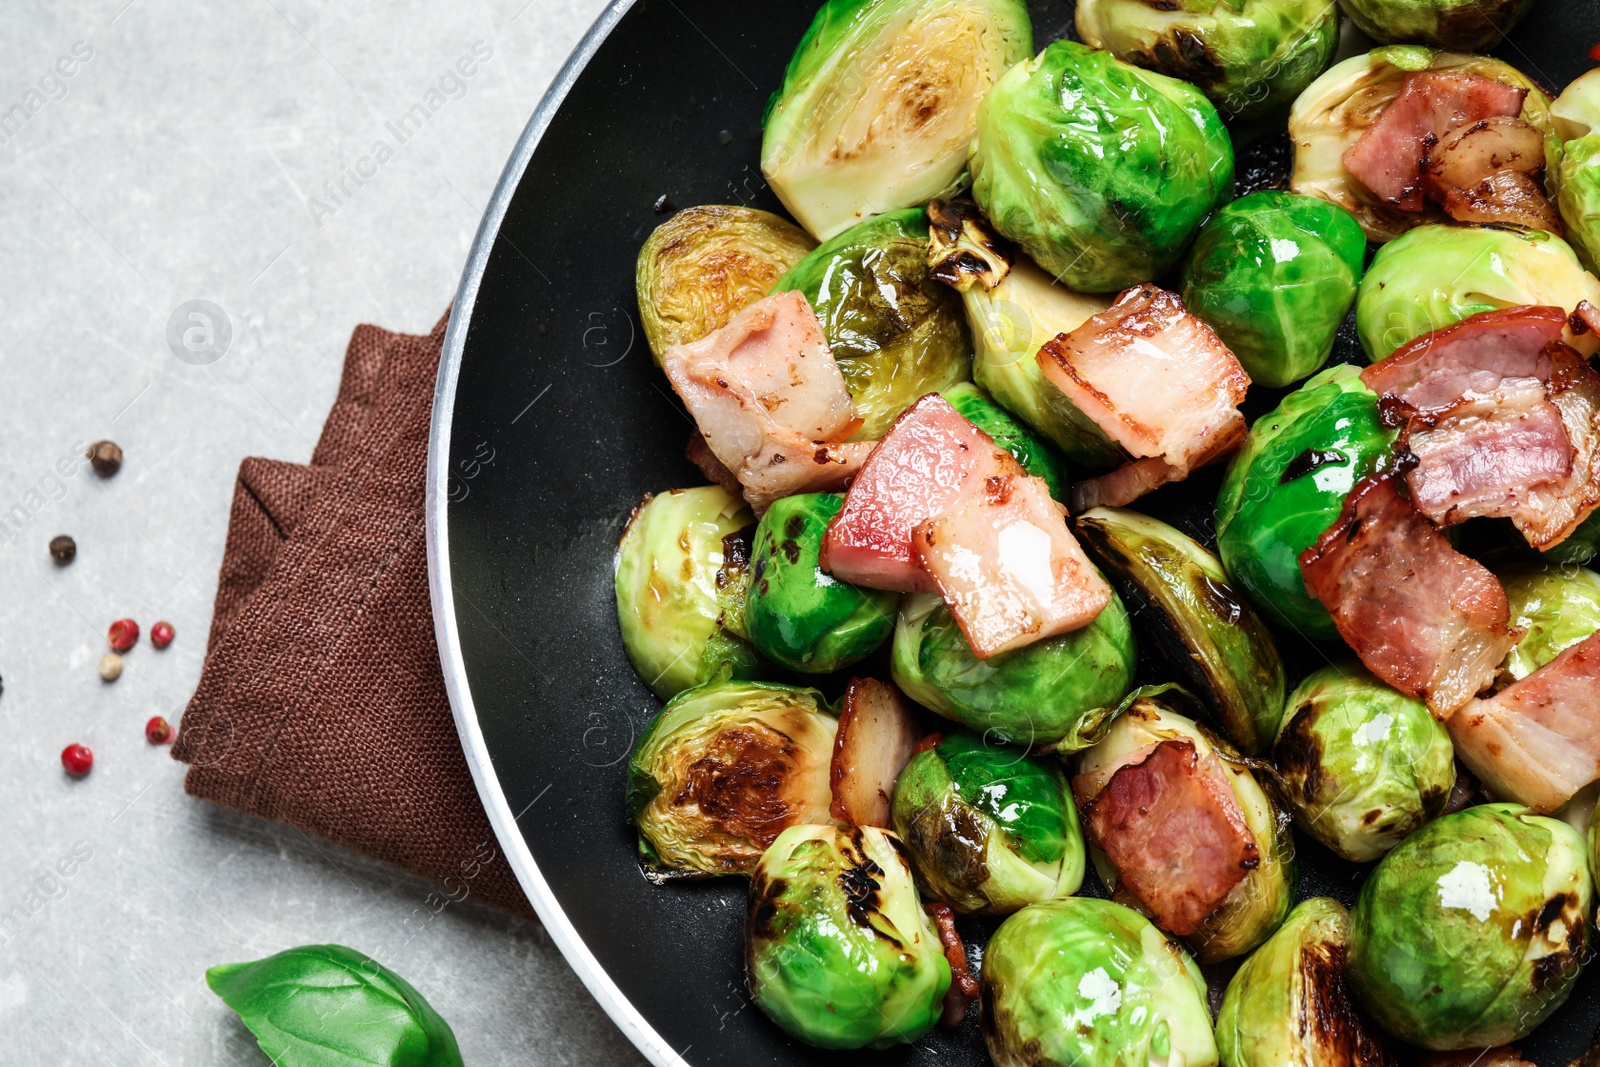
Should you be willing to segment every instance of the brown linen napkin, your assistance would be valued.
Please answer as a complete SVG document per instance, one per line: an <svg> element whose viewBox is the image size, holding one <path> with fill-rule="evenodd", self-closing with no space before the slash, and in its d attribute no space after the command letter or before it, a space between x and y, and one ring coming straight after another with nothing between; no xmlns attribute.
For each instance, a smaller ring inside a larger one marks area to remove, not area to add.
<svg viewBox="0 0 1600 1067"><path fill-rule="evenodd" d="M248 457L239 469L206 659L199 685L185 713L173 755L188 765L185 790L193 796L298 828L440 883L456 900L466 896L525 917L533 914L501 854L470 777L452 720L434 639L425 550L425 468L434 384L448 315L426 336L396 334L368 325L357 326L347 351L341 387L309 466Z"/></svg>

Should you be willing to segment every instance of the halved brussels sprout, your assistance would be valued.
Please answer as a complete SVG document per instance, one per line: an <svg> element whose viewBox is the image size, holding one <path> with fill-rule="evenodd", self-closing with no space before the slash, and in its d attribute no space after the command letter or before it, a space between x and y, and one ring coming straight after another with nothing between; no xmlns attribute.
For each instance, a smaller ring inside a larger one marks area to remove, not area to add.
<svg viewBox="0 0 1600 1067"><path fill-rule="evenodd" d="M1079 38L1092 47L1110 49L1119 59L1198 85L1226 117L1256 119L1285 107L1331 63L1338 41L1338 12L1334 5L1287 0L1202 0L1180 4L1155 4L1145 0L1080 0L1075 11Z"/></svg>
<svg viewBox="0 0 1600 1067"><path fill-rule="evenodd" d="M1339 62L1320 77L1296 99L1289 115L1289 133L1295 148L1290 188L1297 194L1320 196L1346 209L1355 216L1372 241L1391 241L1413 227L1444 218L1441 211L1406 212L1384 202L1347 171L1343 155L1401 92L1406 74L1425 70L1469 72L1528 91L1520 118L1547 135L1547 153L1555 147L1548 98L1532 80L1503 61L1484 56L1438 51L1423 47L1398 45L1375 49ZM1434 0L1396 0L1411 7ZM1440 263L1448 265L1452 258L1444 253Z"/></svg>
<svg viewBox="0 0 1600 1067"><path fill-rule="evenodd" d="M1570 83L1550 107L1557 138L1561 143L1559 159L1547 160L1547 184L1551 189L1574 250L1590 271L1600 270L1600 70L1592 70Z"/></svg>
<svg viewBox="0 0 1600 1067"><path fill-rule="evenodd" d="M1349 912L1335 900L1317 896L1297 905L1276 933L1238 969L1228 983L1215 1028L1222 1067L1390 1067L1392 1061L1380 1037L1356 1013L1349 1000L1344 975L1349 928Z"/></svg>
<svg viewBox="0 0 1600 1067"><path fill-rule="evenodd" d="M1185 271L1182 299L1190 311L1210 325L1238 358L1254 384L1280 388L1317 372L1330 357L1337 332L1355 299L1365 260L1366 236L1349 212L1322 199L1275 191L1263 191L1247 195L1221 208L1208 222L1193 247Z"/></svg>
<svg viewBox="0 0 1600 1067"><path fill-rule="evenodd" d="M765 116L761 169L783 203L808 230L825 240L872 214L919 205L934 197L951 194L966 183L967 152L975 130L977 109L986 92L1007 69L1033 53L1031 21L1023 0L827 0L802 39Z"/></svg>
<svg viewBox="0 0 1600 1067"><path fill-rule="evenodd" d="M643 681L663 700L710 677L718 666L731 663L736 677L755 677L760 671L760 658L744 639L743 602L748 586L749 531L755 518L743 499L716 485L649 495L631 516L615 557L614 586L620 627L628 658Z"/></svg>
<svg viewBox="0 0 1600 1067"><path fill-rule="evenodd" d="M708 205L682 209L654 230L641 249L636 266L636 288L642 328L657 366L666 350L676 344L694 342L725 325L733 315L768 294L776 280L817 246L815 240L790 222L768 212L736 206Z"/></svg>
<svg viewBox="0 0 1600 1067"><path fill-rule="evenodd" d="M943 391L942 395L960 414L982 430L1016 459L1027 473L1046 481L1053 499L1065 500L1070 483L1066 466L1052 446L1015 418L972 383L961 383Z"/></svg>
<svg viewBox="0 0 1600 1067"><path fill-rule="evenodd" d="M761 652L782 665L807 673L828 673L864 658L885 641L894 627L897 594L861 588L834 578L822 570L818 559L827 526L843 506L843 497L835 494L802 494L779 499L770 506L758 524L751 556L751 584L745 600L744 620L749 639Z"/></svg>
<svg viewBox="0 0 1600 1067"><path fill-rule="evenodd" d="M978 659L942 599L933 594L903 596L892 648L891 677L909 697L941 715L998 740L1025 745L1047 745L1062 753L1077 751L1097 741L1130 686L1136 664L1136 647L1125 608L1115 596L1090 626L986 659Z"/></svg>
<svg viewBox="0 0 1600 1067"><path fill-rule="evenodd" d="M725 673L672 699L638 738L628 764L627 818L640 830L640 848L647 876L746 874L784 829L799 824L828 822L831 796L829 776L837 722L816 690L727 679Z"/></svg>
<svg viewBox="0 0 1600 1067"><path fill-rule="evenodd" d="M1000 746L987 744L960 732L917 754L905 767L895 787L892 809L893 826L905 845L920 889L931 899L944 902L960 913L1007 914L1033 902L1072 895L1080 888L1087 860L1077 814L1066 780L1059 767Z"/></svg>
<svg viewBox="0 0 1600 1067"><path fill-rule="evenodd" d="M1175 527L1133 511L1102 507L1090 510L1075 520L1077 532L1098 563L1110 573L1120 594L1131 606L1133 626L1166 675L1177 679L1201 698L1224 734L1247 755L1260 755L1270 747L1282 715L1286 683L1284 666L1269 632L1255 611L1229 585L1221 561Z"/></svg>
<svg viewBox="0 0 1600 1067"><path fill-rule="evenodd" d="M1136 911L1110 901L1073 897L1033 904L1007 919L988 942L982 968L982 1022L987 1050L997 1067L1039 1067L1050 1064L1102 1067L1155 1064L1213 1067L1218 1063L1204 981L1197 966L1181 948Z"/></svg>
<svg viewBox="0 0 1600 1067"><path fill-rule="evenodd" d="M1268 617L1309 637L1332 640L1339 636L1325 608L1305 590L1297 557L1337 520L1349 489L1388 458L1397 431L1382 425L1376 395L1361 382L1357 368L1341 365L1325 369L1283 400L1276 410L1257 420L1227 471L1216 504L1217 544L1227 573Z"/></svg>
<svg viewBox="0 0 1600 1067"><path fill-rule="evenodd" d="M1377 42L1427 45L1462 51L1478 51L1500 43L1532 5L1533 0L1339 0L1340 6L1361 31Z"/></svg>
<svg viewBox="0 0 1600 1067"><path fill-rule="evenodd" d="M1174 266L1210 211L1231 195L1234 165L1231 141L1214 106L1195 86L1118 61L1111 54L1065 40L1052 43L1034 59L1016 65L998 81L983 102L971 161L974 197L997 231L1018 243L1040 266L1069 287L1087 292L1115 292L1157 277Z"/></svg>
<svg viewBox="0 0 1600 1067"><path fill-rule="evenodd" d="M1393 848L1363 885L1352 918L1347 974L1360 1005L1389 1033L1413 1044L1440 1050L1476 1048L1505 1044L1531 1032L1568 998L1585 954L1593 891L1583 838L1567 824L1514 804L1497 803L1476 806L1435 820Z"/></svg>
<svg viewBox="0 0 1600 1067"><path fill-rule="evenodd" d="M1328 666L1311 674L1292 692L1272 755L1299 827L1338 854L1357 863L1375 861L1415 830L1443 814L1455 783L1455 757L1449 733L1431 714L1425 704L1384 684L1355 662Z"/></svg>
<svg viewBox="0 0 1600 1067"><path fill-rule="evenodd" d="M1080 805L1091 804L1125 763L1140 763L1141 753L1170 740L1187 742L1202 762L1216 755L1244 823L1256 845L1257 861L1185 940L1201 964L1212 963L1249 953L1280 926L1292 906L1296 873L1289 815L1279 810L1253 775L1250 764L1176 708L1192 706L1192 699L1176 686L1137 689L1100 742L1077 756L1072 763L1073 787ZM1117 900L1148 912L1136 896L1119 885L1119 874L1102 850L1094 846L1091 832L1090 856L1102 880Z"/></svg>
<svg viewBox="0 0 1600 1067"><path fill-rule="evenodd" d="M746 939L746 976L753 999L765 1014L791 1035L821 1048L884 1048L917 1040L937 1022L952 975L938 935L923 910L898 842L890 833L873 827L841 828L825 825L796 825L780 834L752 871Z"/></svg>
<svg viewBox="0 0 1600 1067"><path fill-rule="evenodd" d="M1583 299L1600 305L1600 281L1583 269L1568 243L1550 233L1491 228L1429 225L1412 230L1379 250L1361 285L1356 307L1357 330L1369 358L1376 363L1410 340L1479 313L1521 305L1549 305L1572 311ZM1578 337L1567 331L1567 342L1587 355L1600 348L1600 338L1591 332Z"/></svg>
<svg viewBox="0 0 1600 1067"><path fill-rule="evenodd" d="M1525 635L1506 657L1500 668L1513 680L1521 680L1568 648L1579 643L1600 629L1600 574L1582 567L1545 564L1516 564L1496 568L1496 574L1504 587L1511 607L1511 626L1525 631Z"/></svg>
<svg viewBox="0 0 1600 1067"><path fill-rule="evenodd" d="M838 234L798 263L774 285L773 292L799 290L814 308L863 424L853 440L864 441L880 439L899 413L919 398L970 378L971 342L957 295L930 277L928 267L928 224L925 212L918 208L879 215Z"/></svg>

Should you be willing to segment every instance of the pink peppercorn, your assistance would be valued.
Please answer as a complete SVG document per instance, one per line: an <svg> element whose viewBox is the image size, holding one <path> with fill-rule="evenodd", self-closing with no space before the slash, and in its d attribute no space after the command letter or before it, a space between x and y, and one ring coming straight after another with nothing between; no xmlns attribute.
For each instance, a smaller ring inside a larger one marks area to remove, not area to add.
<svg viewBox="0 0 1600 1067"><path fill-rule="evenodd" d="M75 777L81 777L87 774L92 768L94 759L92 751L84 745L74 743L67 746L62 750L61 757L62 764L67 773Z"/></svg>
<svg viewBox="0 0 1600 1067"><path fill-rule="evenodd" d="M140 635L140 629L136 621L124 618L113 622L108 631L108 640L111 647L119 653L125 653L132 649L137 642Z"/></svg>

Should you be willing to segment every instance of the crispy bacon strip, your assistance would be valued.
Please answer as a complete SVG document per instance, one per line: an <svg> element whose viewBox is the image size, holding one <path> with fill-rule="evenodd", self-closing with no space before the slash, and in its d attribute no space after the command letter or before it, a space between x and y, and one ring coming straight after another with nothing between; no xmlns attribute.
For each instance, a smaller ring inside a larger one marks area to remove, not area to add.
<svg viewBox="0 0 1600 1067"><path fill-rule="evenodd" d="M1478 225L1493 224L1508 225L1549 232L1561 237L1565 233L1561 218L1538 181L1529 175L1509 168L1488 173L1470 185L1458 187L1429 182L1429 197L1436 200L1447 214L1457 221Z"/></svg>
<svg viewBox="0 0 1600 1067"><path fill-rule="evenodd" d="M848 685L839 719L830 771L831 798L830 815L851 825L890 828L890 807L894 784L903 768L917 750L921 735L903 696L894 685L869 678L852 678Z"/></svg>
<svg viewBox="0 0 1600 1067"><path fill-rule="evenodd" d="M1552 364L1545 346L1560 339L1569 322L1566 312L1557 307L1519 306L1478 314L1443 329L1427 333L1401 346L1390 356L1362 370L1361 381L1378 394L1398 399L1418 414L1442 414L1470 395L1488 395L1508 379L1533 378L1548 382Z"/></svg>
<svg viewBox="0 0 1600 1067"><path fill-rule="evenodd" d="M979 983L971 972L962 940L956 928L954 911L947 904L935 902L924 903L924 910L933 920L951 970L951 983L944 998L940 1024L948 1028L958 1027L964 1019L969 1006L978 998L980 991Z"/></svg>
<svg viewBox="0 0 1600 1067"><path fill-rule="evenodd" d="M1497 666L1521 634L1511 628L1509 602L1499 581L1479 563L1460 553L1397 490L1398 473L1390 470L1364 479L1350 491L1339 520L1299 557L1306 588L1329 610L1342 637L1374 674L1403 692L1424 698L1435 713L1445 717L1493 681Z"/></svg>
<svg viewBox="0 0 1600 1067"><path fill-rule="evenodd" d="M1512 515L1513 522L1531 545L1542 550L1562 543L1600 504L1600 376L1579 353L1559 344L1550 345L1552 371L1548 391L1550 402L1559 411L1574 456L1567 478L1529 490L1527 504Z"/></svg>

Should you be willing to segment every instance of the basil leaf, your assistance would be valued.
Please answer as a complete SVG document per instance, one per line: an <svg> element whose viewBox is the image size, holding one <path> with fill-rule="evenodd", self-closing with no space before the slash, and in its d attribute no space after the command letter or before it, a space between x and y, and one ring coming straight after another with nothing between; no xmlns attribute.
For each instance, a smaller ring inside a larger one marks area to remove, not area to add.
<svg viewBox="0 0 1600 1067"><path fill-rule="evenodd" d="M293 948L258 961L215 966L206 971L207 986L240 1016L262 1048L278 1067L461 1067L462 1061L453 1030L407 981L361 953L340 945L311 945Z"/></svg>

